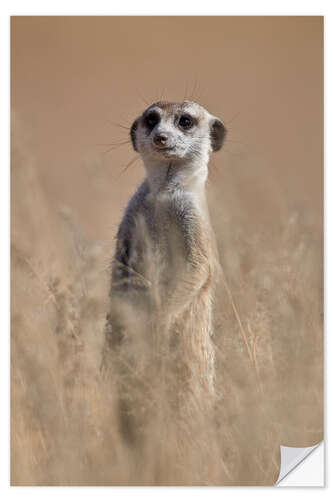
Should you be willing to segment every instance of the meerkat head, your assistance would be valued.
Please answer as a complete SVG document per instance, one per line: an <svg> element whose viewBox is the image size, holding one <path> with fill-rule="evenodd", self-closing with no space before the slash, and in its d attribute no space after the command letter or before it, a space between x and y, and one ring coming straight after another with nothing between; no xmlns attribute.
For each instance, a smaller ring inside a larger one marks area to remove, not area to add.
<svg viewBox="0 0 333 500"><path fill-rule="evenodd" d="M207 162L212 151L217 151L221 149L226 134L226 130L222 121L209 113L205 108L192 101L174 102L164 102L155 103L146 109L134 122L130 130L130 134L134 150L139 152L144 162L173 163L187 163L196 160Z"/></svg>

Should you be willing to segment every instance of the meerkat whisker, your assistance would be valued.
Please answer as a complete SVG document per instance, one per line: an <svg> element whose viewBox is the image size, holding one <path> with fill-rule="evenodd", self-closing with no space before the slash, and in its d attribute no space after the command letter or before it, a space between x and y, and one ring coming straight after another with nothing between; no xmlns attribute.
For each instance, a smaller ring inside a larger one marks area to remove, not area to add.
<svg viewBox="0 0 333 500"><path fill-rule="evenodd" d="M125 141L125 142L117 144L112 146L106 150L101 153L104 155L117 149L122 146L129 144L129 141Z"/></svg>
<svg viewBox="0 0 333 500"><path fill-rule="evenodd" d="M136 163L139 159L136 155L135 157L130 160L121 172L121 174L122 174L127 171L129 167Z"/></svg>

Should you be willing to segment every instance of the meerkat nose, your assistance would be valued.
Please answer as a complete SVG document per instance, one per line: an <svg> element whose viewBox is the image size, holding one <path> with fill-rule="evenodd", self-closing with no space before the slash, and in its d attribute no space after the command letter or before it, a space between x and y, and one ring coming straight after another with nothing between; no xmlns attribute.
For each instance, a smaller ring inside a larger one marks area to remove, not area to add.
<svg viewBox="0 0 333 500"><path fill-rule="evenodd" d="M168 139L168 136L165 134L157 134L156 136L155 134L154 141L155 145L159 146L163 146L167 143Z"/></svg>

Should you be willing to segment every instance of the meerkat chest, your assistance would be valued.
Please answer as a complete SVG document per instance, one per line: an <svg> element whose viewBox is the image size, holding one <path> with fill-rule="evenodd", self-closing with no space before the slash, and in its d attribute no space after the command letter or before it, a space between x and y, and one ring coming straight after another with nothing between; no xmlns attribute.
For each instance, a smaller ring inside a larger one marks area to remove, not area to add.
<svg viewBox="0 0 333 500"><path fill-rule="evenodd" d="M164 254L168 253L175 258L177 255L181 256L190 242L205 224L203 215L201 210L195 199L187 193L181 192L163 192L151 197L147 201L147 213L149 213L149 221L150 231L157 251Z"/></svg>

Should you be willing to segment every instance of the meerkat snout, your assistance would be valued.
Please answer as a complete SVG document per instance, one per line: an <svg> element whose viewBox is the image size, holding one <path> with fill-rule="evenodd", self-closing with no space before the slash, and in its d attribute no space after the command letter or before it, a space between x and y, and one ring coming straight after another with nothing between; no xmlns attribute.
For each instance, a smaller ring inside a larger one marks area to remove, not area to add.
<svg viewBox="0 0 333 500"><path fill-rule="evenodd" d="M154 136L153 140L155 145L159 147L163 147L167 146L168 142L168 138L169 139L167 135L162 133L158 133Z"/></svg>
<svg viewBox="0 0 333 500"><path fill-rule="evenodd" d="M173 160L177 162L181 161L186 162L201 159L206 161L211 152L220 151L226 135L226 129L222 121L209 113L205 108L192 101L174 102L163 101L152 104L134 122L130 131L131 140L135 151L139 152L144 160L155 160L160 162Z"/></svg>

